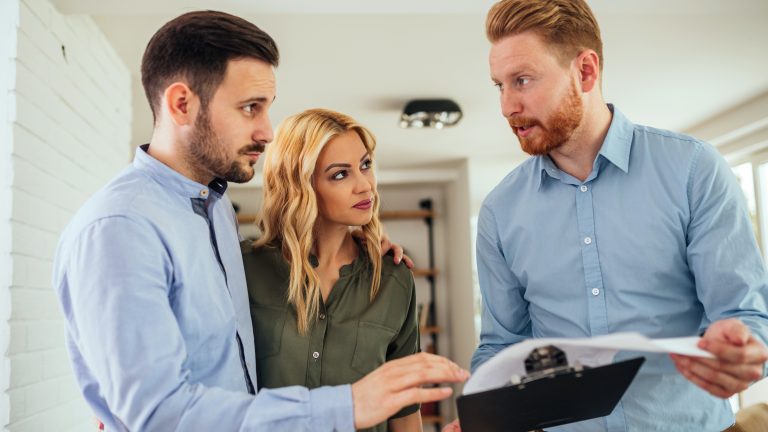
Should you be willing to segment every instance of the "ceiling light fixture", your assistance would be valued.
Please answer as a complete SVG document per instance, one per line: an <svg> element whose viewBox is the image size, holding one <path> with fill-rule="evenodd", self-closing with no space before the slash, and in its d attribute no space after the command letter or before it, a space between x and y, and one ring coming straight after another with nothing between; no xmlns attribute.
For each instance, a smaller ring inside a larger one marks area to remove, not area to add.
<svg viewBox="0 0 768 432"><path fill-rule="evenodd" d="M408 102L405 107L401 115L400 123L400 127L405 128L432 128L441 129L445 126L454 126L462 117L462 112L457 103L449 99L416 99Z"/></svg>

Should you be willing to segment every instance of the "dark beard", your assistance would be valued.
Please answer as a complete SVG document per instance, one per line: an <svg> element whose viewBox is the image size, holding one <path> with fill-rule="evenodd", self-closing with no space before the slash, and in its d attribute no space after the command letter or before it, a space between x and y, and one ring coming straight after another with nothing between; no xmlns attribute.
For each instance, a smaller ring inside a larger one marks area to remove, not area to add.
<svg viewBox="0 0 768 432"><path fill-rule="evenodd" d="M192 166L196 166L202 171L230 182L245 183L251 180L254 174L254 169L250 164L242 162L237 158L231 161L228 156L226 146L216 134L212 127L207 110L203 110L198 114L195 124L195 129L190 142L190 162ZM263 153L265 145L261 143L256 143L243 148L237 154L241 155L251 151L258 151Z"/></svg>
<svg viewBox="0 0 768 432"><path fill-rule="evenodd" d="M576 84L573 83L568 95L560 106L559 110L553 114L547 123L546 127L540 122L534 119L519 117L508 118L509 125L538 125L541 129L539 136L532 138L524 138L518 137L522 150L531 155L545 155L562 146L569 140L580 123L583 117L583 108Z"/></svg>

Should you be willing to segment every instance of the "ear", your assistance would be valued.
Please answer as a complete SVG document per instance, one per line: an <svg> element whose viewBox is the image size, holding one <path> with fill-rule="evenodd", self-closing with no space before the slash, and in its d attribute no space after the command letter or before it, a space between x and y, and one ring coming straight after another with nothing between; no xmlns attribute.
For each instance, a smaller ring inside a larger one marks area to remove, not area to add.
<svg viewBox="0 0 768 432"><path fill-rule="evenodd" d="M597 53L593 50L588 49L579 54L575 61L579 76L579 80L582 91L586 93L592 91L599 83L601 71L600 70L600 61Z"/></svg>
<svg viewBox="0 0 768 432"><path fill-rule="evenodd" d="M187 126L193 124L199 109L199 98L184 82L175 82L166 88L163 97L163 109L177 126Z"/></svg>

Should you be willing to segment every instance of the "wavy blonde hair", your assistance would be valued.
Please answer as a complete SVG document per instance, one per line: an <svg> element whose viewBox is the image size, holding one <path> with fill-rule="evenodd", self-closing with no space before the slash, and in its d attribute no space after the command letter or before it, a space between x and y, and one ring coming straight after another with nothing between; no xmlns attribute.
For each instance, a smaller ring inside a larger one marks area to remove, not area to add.
<svg viewBox="0 0 768 432"><path fill-rule="evenodd" d="M357 133L372 159L376 143L372 133L349 116L326 109L310 109L285 119L278 128L274 142L267 147L264 157L262 209L256 221L263 235L255 242L254 247L268 246L281 246L284 258L288 261L290 268L290 277L287 301L296 308L299 334L306 334L319 315L321 296L319 277L309 259L315 240L315 225L318 215L317 197L313 185L313 175L318 158L324 147L334 138L348 131ZM381 226L378 215L380 204L378 192L373 190L373 216L370 222L362 227L368 257L372 266L372 277L370 299L374 299L380 287L381 271Z"/></svg>

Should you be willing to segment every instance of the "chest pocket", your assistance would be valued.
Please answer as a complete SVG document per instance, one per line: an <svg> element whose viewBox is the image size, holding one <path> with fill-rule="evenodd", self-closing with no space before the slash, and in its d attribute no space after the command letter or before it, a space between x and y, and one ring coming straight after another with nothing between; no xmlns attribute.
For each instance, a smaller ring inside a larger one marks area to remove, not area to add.
<svg viewBox="0 0 768 432"><path fill-rule="evenodd" d="M251 304L250 308L252 319L256 355L257 359L273 356L279 354L282 342L283 332L288 311L284 308L272 306L257 305Z"/></svg>
<svg viewBox="0 0 768 432"><path fill-rule="evenodd" d="M376 323L360 321L358 325L355 348L352 360L351 367L360 374L365 375L372 371L386 361L386 355L388 346L397 333L397 331Z"/></svg>

